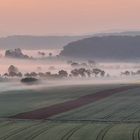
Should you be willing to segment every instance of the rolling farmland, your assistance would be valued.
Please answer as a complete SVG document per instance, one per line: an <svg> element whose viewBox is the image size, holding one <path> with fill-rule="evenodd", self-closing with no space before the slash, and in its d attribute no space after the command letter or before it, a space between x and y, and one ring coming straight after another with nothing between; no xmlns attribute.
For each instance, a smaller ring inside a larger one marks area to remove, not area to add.
<svg viewBox="0 0 140 140"><path fill-rule="evenodd" d="M33 140L31 139L38 140L46 140L44 139L51 140L78 140L104 140L111 140L109 139L118 140L139 140L140 130L140 126L137 124L127 124L123 123L119 124L99 123L84 123L76 122L78 123L70 122L51 122L47 121L43 122L22 121L18 121L16 122L1 122L0 125L0 139L3 140L14 140L18 139L23 140Z"/></svg>
<svg viewBox="0 0 140 140"><path fill-rule="evenodd" d="M3 117L15 115L24 112L31 111L36 109L45 107L53 105L59 103L63 103L63 102L71 100L76 99L85 95L92 94L90 93L95 93L104 89L108 89L116 87L119 87L115 85L102 85L102 89L99 85L95 86L91 85L88 86L84 85L86 86L81 85L83 86L63 86L52 88L47 88L35 90L34 89L30 90L15 90L0 92L0 115L1 119Z"/></svg>
<svg viewBox="0 0 140 140"><path fill-rule="evenodd" d="M0 140L54 140L119 140L140 140L140 85L127 85L111 84L109 85L94 85L61 86L53 88L33 90L26 90L10 91L0 92ZM81 104L71 106L71 103L74 104L78 102ZM48 116L50 108L53 113ZM37 111L40 117L36 117ZM43 113L38 111L43 110ZM62 111L58 111L61 109ZM30 116L28 119L28 115Z"/></svg>
<svg viewBox="0 0 140 140"><path fill-rule="evenodd" d="M140 94L139 92L140 88L135 88L137 89L133 89L125 91L115 94L114 95L99 101L74 110L62 114L54 117L53 118L60 120L91 120L108 121L112 122L110 121L140 121L140 102L139 104L140 98Z"/></svg>

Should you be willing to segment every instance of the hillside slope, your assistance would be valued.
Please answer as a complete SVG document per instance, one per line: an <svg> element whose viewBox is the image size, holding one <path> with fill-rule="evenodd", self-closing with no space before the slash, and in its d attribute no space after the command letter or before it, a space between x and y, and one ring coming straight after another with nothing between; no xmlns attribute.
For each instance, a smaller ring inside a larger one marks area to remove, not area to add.
<svg viewBox="0 0 140 140"><path fill-rule="evenodd" d="M114 59L114 60L131 59L136 59L140 58L140 36L102 36L100 37L95 37L84 39L70 43L64 47L64 48L60 54L62 56L77 58L91 58L103 60Z"/></svg>

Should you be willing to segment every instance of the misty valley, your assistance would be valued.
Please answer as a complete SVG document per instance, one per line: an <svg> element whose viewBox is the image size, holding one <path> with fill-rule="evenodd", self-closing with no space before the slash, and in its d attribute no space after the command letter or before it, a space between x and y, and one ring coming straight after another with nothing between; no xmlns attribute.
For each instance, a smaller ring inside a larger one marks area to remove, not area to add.
<svg viewBox="0 0 140 140"><path fill-rule="evenodd" d="M140 0L0 0L0 140L140 140L140 13Z"/></svg>
<svg viewBox="0 0 140 140"><path fill-rule="evenodd" d="M14 36L0 39L0 140L51 140L66 140L70 139L77 140L111 140L115 138L121 137L122 140L135 140L139 137L140 105L140 97L139 93L140 87L140 59L139 52L140 36L134 36L129 33L109 34L88 36L60 37Z"/></svg>
<svg viewBox="0 0 140 140"><path fill-rule="evenodd" d="M125 80L138 78L140 74L140 65L138 61L137 62L129 61L125 62L117 61L102 61L90 59L86 59L68 58L61 57L60 54L61 50L56 49L56 50L23 50L22 50L18 48L17 49L9 50L2 50L0 51L1 55L0 61L1 65L1 71L0 69L1 77L1 81L16 80L28 77L36 78L36 79L49 81L49 80L53 81L54 80L69 80L69 81L74 79L81 80L85 80L85 83L89 80L94 83L99 80L109 80L113 79L117 81L121 78Z"/></svg>

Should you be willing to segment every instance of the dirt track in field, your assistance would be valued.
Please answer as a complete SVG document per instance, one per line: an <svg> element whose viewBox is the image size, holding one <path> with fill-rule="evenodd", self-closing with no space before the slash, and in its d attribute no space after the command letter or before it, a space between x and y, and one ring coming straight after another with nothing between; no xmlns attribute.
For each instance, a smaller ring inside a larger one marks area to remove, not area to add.
<svg viewBox="0 0 140 140"><path fill-rule="evenodd" d="M93 94L88 94L90 95L83 96L77 99L68 101L63 103L56 104L48 107L46 107L32 111L18 114L14 116L13 116L9 118L20 119L29 119L33 120L48 119L48 118L58 114L62 113L78 108L89 104L103 99L115 94L119 93L120 92L127 91L127 90L136 88L140 87L140 86L136 85L133 85L129 86L121 87L113 89L109 89L102 91L97 92Z"/></svg>

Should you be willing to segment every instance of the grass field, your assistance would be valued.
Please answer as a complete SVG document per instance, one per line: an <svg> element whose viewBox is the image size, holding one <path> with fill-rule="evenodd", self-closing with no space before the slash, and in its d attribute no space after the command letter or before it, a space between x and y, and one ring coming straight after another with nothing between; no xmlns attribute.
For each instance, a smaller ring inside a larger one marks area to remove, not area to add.
<svg viewBox="0 0 140 140"><path fill-rule="evenodd" d="M23 119L21 120L17 118L10 118L12 116L22 113L40 109L40 108L49 107L54 105L63 103L68 102L72 100L78 100L79 98L86 97L92 94L93 98L97 94L103 94L102 91L109 92L110 89L115 89L120 88L131 85L125 85L111 84L109 85L91 85L79 86L81 85L73 86L62 86L50 88L46 88L35 90L28 89L12 91L6 91L0 93L0 140L140 140L140 87L138 86L134 88L118 92L109 96L102 98L98 100L77 108L73 108L72 110L57 114L50 117L46 119L40 120L35 120L31 119L29 120Z"/></svg>
<svg viewBox="0 0 140 140"><path fill-rule="evenodd" d="M34 89L30 90L26 89L22 90L14 90L2 92L0 92L0 118L10 116L20 113L48 106L55 104L64 102L66 101L75 99L88 94L95 93L102 90L117 87L117 85L102 85L102 89L98 84L97 86L93 85L88 85L90 86L84 85L86 86L81 85L83 86L64 86L49 88L45 88L36 90Z"/></svg>
<svg viewBox="0 0 140 140"><path fill-rule="evenodd" d="M89 120L114 121L140 121L140 88L135 88L137 89L132 89L127 91L121 92L104 99L94 103L92 103L83 107L67 112L53 117L53 119L62 120Z"/></svg>
<svg viewBox="0 0 140 140"><path fill-rule="evenodd" d="M136 124L127 124L123 123L119 124L105 123L84 123L76 122L78 123L70 122L52 122L48 121L44 122L38 121L37 122L31 121L6 121L0 123L0 139L3 140L34 140L62 140L111 140L139 140L140 130L140 125Z"/></svg>

